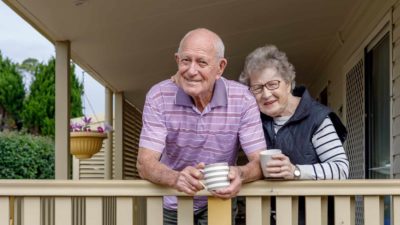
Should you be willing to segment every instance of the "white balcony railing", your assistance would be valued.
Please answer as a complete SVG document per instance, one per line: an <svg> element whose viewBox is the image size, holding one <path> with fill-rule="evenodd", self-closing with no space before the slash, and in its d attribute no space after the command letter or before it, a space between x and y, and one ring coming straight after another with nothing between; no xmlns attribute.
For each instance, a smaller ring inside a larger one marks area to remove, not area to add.
<svg viewBox="0 0 400 225"><path fill-rule="evenodd" d="M150 225L162 225L162 195L179 195L178 225L193 225L193 216L192 211L193 205L192 198L174 190L158 186L142 180L130 181L65 181L23 180L0 180L0 225L9 225L11 220L16 214L12 213L15 198L20 198L23 205L20 216L20 223L24 225L37 225L42 224L44 215L41 198L54 197L53 213L55 225L73 225L74 197L83 197L85 200L83 217L86 225L102 225L104 221L104 197L115 197L115 225L130 225L138 223L135 217L140 216L140 212L146 211L146 222ZM392 225L400 225L400 180L349 180L341 181L259 181L244 185L239 195L246 197L246 225L264 225L269 224L270 196L276 196L276 209L277 225L292 225L297 221L297 207L296 200L298 196L305 196L306 202L306 225L316 225L327 224L327 196L334 196L335 202L335 224L348 225L355 224L355 196L362 196L364 212L364 225L383 225L383 196L391 196ZM224 201L209 197L209 225L219 225L230 224L230 201ZM141 210L136 201L136 197L146 197L146 210ZM210 195L205 190L198 195Z"/></svg>

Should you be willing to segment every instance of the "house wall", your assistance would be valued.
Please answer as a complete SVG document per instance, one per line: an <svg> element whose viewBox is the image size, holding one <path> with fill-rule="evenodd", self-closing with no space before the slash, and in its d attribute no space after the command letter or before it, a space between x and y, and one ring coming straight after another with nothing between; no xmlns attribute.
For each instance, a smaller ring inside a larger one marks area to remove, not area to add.
<svg viewBox="0 0 400 225"><path fill-rule="evenodd" d="M400 0L393 6L393 15L392 19L393 23L393 53L392 57L393 63L393 70L392 74L393 82L392 95L393 101L392 105L393 119L392 131L393 139L392 150L393 148L393 161L392 165L394 178L400 178Z"/></svg>
<svg viewBox="0 0 400 225"><path fill-rule="evenodd" d="M369 35L376 27L384 16L389 12L396 1L383 1L367 0L361 2L361 5L357 6L349 15L349 17L342 27L336 34L336 41L327 44L330 52L323 63L324 65L318 73L317 79L310 85L310 92L315 96L329 83L329 91L328 95L331 108L337 112L340 107L344 105L345 93L345 67L355 54L364 48L360 47L364 45Z"/></svg>
<svg viewBox="0 0 400 225"><path fill-rule="evenodd" d="M363 56L364 50L379 32L379 31L385 27L391 31L392 49L392 97L391 106L392 104L392 141L391 145L392 163L392 173L394 178L400 178L400 1L396 0L381 1L367 0L360 3L360 5L354 8L346 22L337 33L337 39L334 43L329 43L330 54L326 59L318 74L320 74L310 87L310 91L315 97L329 82L328 96L329 106L337 113L342 116L342 120L346 123L346 101L346 92L345 75Z"/></svg>

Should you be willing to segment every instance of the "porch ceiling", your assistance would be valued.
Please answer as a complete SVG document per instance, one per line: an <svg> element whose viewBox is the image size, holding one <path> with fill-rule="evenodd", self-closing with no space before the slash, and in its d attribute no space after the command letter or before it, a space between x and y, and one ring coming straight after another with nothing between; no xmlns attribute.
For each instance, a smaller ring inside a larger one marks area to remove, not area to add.
<svg viewBox="0 0 400 225"><path fill-rule="evenodd" d="M169 77L177 70L173 55L177 49L179 41L186 32L197 27L206 27L218 33L225 42L228 65L225 76L231 79L237 79L242 67L245 56L254 49L267 43L275 44L287 53L297 72L297 82L310 85L318 73L318 66L330 53L331 46L339 43L338 32L354 10L362 0L338 0L332 1L310 0L204 0L200 1L186 0L148 0L144 1L128 0L111 1L101 0L8 0L5 1L51 41L71 40L72 59L98 80L115 91L123 91L127 99L141 109L145 94L152 84Z"/></svg>

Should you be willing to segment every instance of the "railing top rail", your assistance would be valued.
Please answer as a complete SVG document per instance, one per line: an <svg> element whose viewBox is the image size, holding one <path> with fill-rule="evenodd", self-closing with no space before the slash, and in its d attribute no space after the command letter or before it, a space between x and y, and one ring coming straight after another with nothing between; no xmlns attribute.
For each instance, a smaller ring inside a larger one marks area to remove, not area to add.
<svg viewBox="0 0 400 225"><path fill-rule="evenodd" d="M172 189L153 184L144 180L93 180L89 181L63 180L0 180L0 196L161 196L170 195L185 196L185 194ZM258 181L243 185L241 190L238 196L310 196L339 195L400 195L400 180L347 180L343 181L329 180L324 181ZM203 190L197 195L210 195L210 193Z"/></svg>

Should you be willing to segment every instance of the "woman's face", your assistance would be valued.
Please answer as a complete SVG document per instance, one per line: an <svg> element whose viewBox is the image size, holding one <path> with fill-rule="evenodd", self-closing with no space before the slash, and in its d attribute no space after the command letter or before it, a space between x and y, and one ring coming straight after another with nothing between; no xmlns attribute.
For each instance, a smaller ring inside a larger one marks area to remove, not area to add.
<svg viewBox="0 0 400 225"><path fill-rule="evenodd" d="M265 114L271 117L287 116L291 114L288 108L288 100L291 93L291 85L288 84L277 71L275 68L266 68L261 73L250 75L250 86L255 97L260 111ZM275 90L268 90L273 89Z"/></svg>

